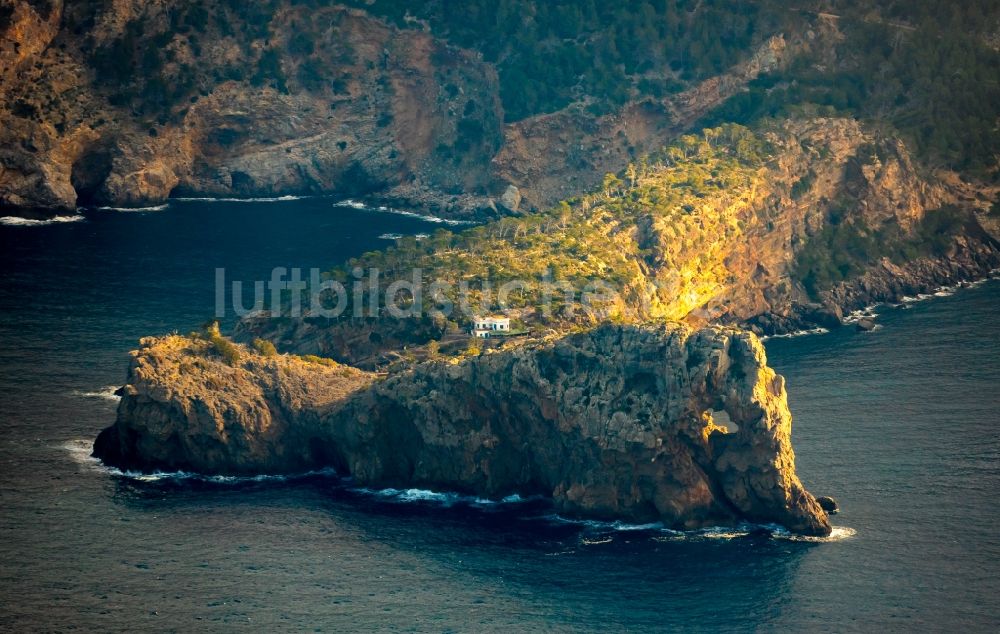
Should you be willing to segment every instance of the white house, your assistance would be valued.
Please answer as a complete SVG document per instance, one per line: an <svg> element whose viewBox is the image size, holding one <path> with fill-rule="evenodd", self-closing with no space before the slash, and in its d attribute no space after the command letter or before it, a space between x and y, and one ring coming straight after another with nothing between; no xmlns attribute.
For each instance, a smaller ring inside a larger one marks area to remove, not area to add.
<svg viewBox="0 0 1000 634"><path fill-rule="evenodd" d="M499 334L510 332L510 319L503 317L477 317L473 319L473 327L470 333L472 336L480 338L489 338L493 332Z"/></svg>

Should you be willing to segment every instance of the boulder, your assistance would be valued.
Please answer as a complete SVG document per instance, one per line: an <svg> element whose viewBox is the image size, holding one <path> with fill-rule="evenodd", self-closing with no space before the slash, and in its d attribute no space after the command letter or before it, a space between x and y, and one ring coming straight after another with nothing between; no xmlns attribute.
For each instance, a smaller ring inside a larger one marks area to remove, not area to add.
<svg viewBox="0 0 1000 634"><path fill-rule="evenodd" d="M831 515L839 512L839 506L837 502L834 498L827 496L820 496L816 498L817 502L824 511Z"/></svg>
<svg viewBox="0 0 1000 634"><path fill-rule="evenodd" d="M869 318L863 318L858 320L855 325L857 330L860 331L866 332L874 330L875 326L874 320Z"/></svg>
<svg viewBox="0 0 1000 634"><path fill-rule="evenodd" d="M499 204L510 212L517 212L519 209L521 201L521 195L519 190L514 184L508 185L500 199Z"/></svg>

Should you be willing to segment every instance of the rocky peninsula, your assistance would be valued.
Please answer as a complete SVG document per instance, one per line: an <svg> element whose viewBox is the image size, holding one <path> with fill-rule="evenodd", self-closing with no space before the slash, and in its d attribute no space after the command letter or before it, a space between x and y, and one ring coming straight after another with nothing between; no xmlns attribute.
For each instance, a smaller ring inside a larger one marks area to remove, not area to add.
<svg viewBox="0 0 1000 634"><path fill-rule="evenodd" d="M463 358L424 362L388 378L331 362L289 355L262 354L236 344L223 355L207 338L175 336L144 339L132 359L116 422L99 435L93 453L107 463L126 469L190 470L208 474L292 473L329 466L363 486L430 488L497 498L513 494L549 496L560 513L578 517L662 522L670 528L687 529L746 521L777 523L802 534L825 535L832 530L826 513L796 477L791 440L791 421L783 379L767 366L763 348L754 334L722 327L694 330L679 323L650 326L607 325L585 332L540 339ZM734 430L715 424L712 412L725 412Z"/></svg>

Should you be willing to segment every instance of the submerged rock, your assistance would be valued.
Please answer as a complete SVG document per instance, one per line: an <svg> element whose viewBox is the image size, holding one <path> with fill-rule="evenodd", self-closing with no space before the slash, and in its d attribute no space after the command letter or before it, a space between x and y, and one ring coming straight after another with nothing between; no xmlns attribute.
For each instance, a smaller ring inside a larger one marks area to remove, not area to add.
<svg viewBox="0 0 1000 634"><path fill-rule="evenodd" d="M344 366L309 363L292 356L263 357L244 351L232 367L213 354L209 343L177 336L144 340L133 359L116 423L100 434L94 453L106 462L130 469L183 469L216 474L284 473L331 466L364 486L429 488L498 498L512 493L549 496L561 513L598 518L664 522L668 527L688 529L742 521L777 522L796 532L821 536L831 532L827 514L796 478L790 437L791 425L783 379L767 366L763 348L756 336L734 329L712 328L696 331L674 324L636 327L610 326L546 341L537 341L459 361L429 362L387 379ZM712 421L712 411L724 411L738 431L729 433Z"/></svg>

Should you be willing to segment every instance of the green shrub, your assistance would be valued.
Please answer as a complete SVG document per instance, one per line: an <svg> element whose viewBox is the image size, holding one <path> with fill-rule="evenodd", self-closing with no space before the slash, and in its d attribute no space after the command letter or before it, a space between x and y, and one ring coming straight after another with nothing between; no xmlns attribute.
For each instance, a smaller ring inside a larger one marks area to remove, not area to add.
<svg viewBox="0 0 1000 634"><path fill-rule="evenodd" d="M429 358L435 358L439 356L440 352L440 342L436 340L432 340L426 345L427 353Z"/></svg>
<svg viewBox="0 0 1000 634"><path fill-rule="evenodd" d="M815 180L816 176L815 172L810 168L809 172L800 179L794 183L791 189L791 197L795 200L799 199L810 190Z"/></svg>
<svg viewBox="0 0 1000 634"><path fill-rule="evenodd" d="M305 362L332 367L341 367L341 365L332 359L318 356L316 355L302 355L298 357Z"/></svg>
<svg viewBox="0 0 1000 634"><path fill-rule="evenodd" d="M274 345L270 341L256 337L253 342L253 346L259 354L265 357L273 357L277 355L277 351Z"/></svg>
<svg viewBox="0 0 1000 634"><path fill-rule="evenodd" d="M213 321L206 324L204 328L204 338L212 344L215 350L223 359L229 365L234 366L239 362L241 355L239 347L227 338L221 334L218 321Z"/></svg>

